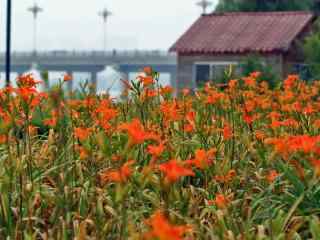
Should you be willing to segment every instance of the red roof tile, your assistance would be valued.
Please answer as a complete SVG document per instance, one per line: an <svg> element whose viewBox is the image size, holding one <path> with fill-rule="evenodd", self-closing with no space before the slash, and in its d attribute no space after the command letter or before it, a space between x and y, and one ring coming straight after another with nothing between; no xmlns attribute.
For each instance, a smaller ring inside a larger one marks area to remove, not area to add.
<svg viewBox="0 0 320 240"><path fill-rule="evenodd" d="M265 53L277 51L287 51L295 38L304 30L306 26L314 20L314 15L310 12L299 12L258 12L250 13L246 12L234 13L217 13L201 16L191 27L169 50L181 53L200 53L209 54L258 52Z"/></svg>

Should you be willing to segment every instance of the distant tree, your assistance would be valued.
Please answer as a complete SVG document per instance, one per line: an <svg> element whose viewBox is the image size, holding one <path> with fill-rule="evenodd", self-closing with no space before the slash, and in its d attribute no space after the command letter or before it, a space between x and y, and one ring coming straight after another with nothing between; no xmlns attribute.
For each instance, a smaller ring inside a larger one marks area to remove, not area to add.
<svg viewBox="0 0 320 240"><path fill-rule="evenodd" d="M318 21L315 26L313 34L306 38L303 48L306 61L309 64L313 80L314 79L320 80L320 22Z"/></svg>
<svg viewBox="0 0 320 240"><path fill-rule="evenodd" d="M238 2L240 1L236 0L219 0L218 4L215 10L217 11L215 12L226 12L239 11L243 10L241 5L243 4Z"/></svg>
<svg viewBox="0 0 320 240"><path fill-rule="evenodd" d="M219 12L240 11L248 11L252 12L259 11L287 11L310 10L314 10L314 8L317 4L318 0L220 0L215 10Z"/></svg>
<svg viewBox="0 0 320 240"><path fill-rule="evenodd" d="M320 0L314 0L313 7L313 11L317 13L319 16L320 10Z"/></svg>
<svg viewBox="0 0 320 240"><path fill-rule="evenodd" d="M249 76L250 73L257 71L262 73L262 80L268 82L271 87L274 87L278 79L275 78L277 77L271 65L270 65L263 61L263 58L258 55L250 55L242 61L240 65L242 71L241 72L243 76Z"/></svg>

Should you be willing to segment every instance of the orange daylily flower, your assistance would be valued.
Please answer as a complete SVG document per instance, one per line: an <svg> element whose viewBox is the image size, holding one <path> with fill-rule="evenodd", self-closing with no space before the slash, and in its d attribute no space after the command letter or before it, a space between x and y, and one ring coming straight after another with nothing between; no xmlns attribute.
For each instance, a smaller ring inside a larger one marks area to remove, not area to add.
<svg viewBox="0 0 320 240"><path fill-rule="evenodd" d="M7 136L8 135L2 134L0 136L0 144L3 144L7 142Z"/></svg>
<svg viewBox="0 0 320 240"><path fill-rule="evenodd" d="M214 104L221 100L225 99L226 95L224 93L220 93L215 91L210 91L208 95L207 94L206 102L204 103L209 104Z"/></svg>
<svg viewBox="0 0 320 240"><path fill-rule="evenodd" d="M100 179L103 185L104 184L108 182L114 182L123 183L127 182L127 181L132 174L132 165L136 162L133 160L131 160L127 162L118 170L106 170L101 173L100 174Z"/></svg>
<svg viewBox="0 0 320 240"><path fill-rule="evenodd" d="M143 72L147 75L152 75L153 71L152 67L148 66L143 68Z"/></svg>
<svg viewBox="0 0 320 240"><path fill-rule="evenodd" d="M25 75L20 75L17 79L17 83L19 88L33 88L38 84L42 83L42 81L38 79L37 78L36 80L32 74L27 74Z"/></svg>
<svg viewBox="0 0 320 240"><path fill-rule="evenodd" d="M165 180L170 183L173 183L180 179L181 177L188 176L194 176L195 174L192 170L188 168L183 166L183 164L178 162L178 161L174 159L170 161L159 165L159 170L165 174Z"/></svg>
<svg viewBox="0 0 320 240"><path fill-rule="evenodd" d="M170 86L163 86L165 87L161 87L160 90L160 94L163 96L169 94L171 94L173 92L173 88Z"/></svg>
<svg viewBox="0 0 320 240"><path fill-rule="evenodd" d="M68 74L64 74L63 79L64 82L72 81L73 79L72 75Z"/></svg>
<svg viewBox="0 0 320 240"><path fill-rule="evenodd" d="M77 127L79 128L75 128L74 131L74 136L78 138L81 142L82 141L86 140L89 136L91 132L91 129L89 128L83 128Z"/></svg>
<svg viewBox="0 0 320 240"><path fill-rule="evenodd" d="M88 153L87 149L85 149L85 147L78 145L75 146L75 147L78 152L79 152L79 156L81 160L83 160L87 158L89 154Z"/></svg>
<svg viewBox="0 0 320 240"><path fill-rule="evenodd" d="M244 102L246 112L249 113L253 112L257 107L257 102L253 100L246 100L245 103Z"/></svg>
<svg viewBox="0 0 320 240"><path fill-rule="evenodd" d="M244 123L245 121L248 125L252 125L253 123L258 117L257 115L251 115L247 113L243 113L243 117Z"/></svg>
<svg viewBox="0 0 320 240"><path fill-rule="evenodd" d="M234 79L235 80L230 80L228 83L229 90L230 89L235 89L238 83L238 80Z"/></svg>
<svg viewBox="0 0 320 240"><path fill-rule="evenodd" d="M112 120L110 119L114 119L118 114L118 111L110 106L110 101L109 99L106 99L102 100L97 108L96 107L95 114L96 112L98 118L101 119L102 122L106 122Z"/></svg>
<svg viewBox="0 0 320 240"><path fill-rule="evenodd" d="M213 162L213 157L215 156L216 150L217 149L212 149L206 152L205 150L201 149L197 149L195 153L195 158L190 160L186 160L185 163L189 165L193 165L198 168L200 169L204 169L211 165Z"/></svg>
<svg viewBox="0 0 320 240"><path fill-rule="evenodd" d="M227 183L231 181L232 181L232 180L236 175L236 171L233 169L231 169L231 171L230 169L226 175L222 175L216 176L213 178L218 182L223 183Z"/></svg>
<svg viewBox="0 0 320 240"><path fill-rule="evenodd" d="M275 129L281 127L281 125L282 125L280 121L276 120L273 120L270 125L271 128Z"/></svg>
<svg viewBox="0 0 320 240"><path fill-rule="evenodd" d="M283 126L296 128L300 125L299 124L295 119L290 118L288 119L287 119L281 122L282 127Z"/></svg>
<svg viewBox="0 0 320 240"><path fill-rule="evenodd" d="M182 93L184 97L185 97L190 94L190 89L186 88L184 88L183 90L182 88Z"/></svg>
<svg viewBox="0 0 320 240"><path fill-rule="evenodd" d="M246 86L250 87L254 87L256 84L256 78L254 78L250 76L248 77L246 77L242 78Z"/></svg>
<svg viewBox="0 0 320 240"><path fill-rule="evenodd" d="M51 113L52 117L48 119L45 119L43 122L43 124L48 126L51 127L55 127L57 124L58 118L58 114L57 110L52 110Z"/></svg>
<svg viewBox="0 0 320 240"><path fill-rule="evenodd" d="M274 182L277 177L281 175L275 170L271 170L266 177L267 180L270 184Z"/></svg>
<svg viewBox="0 0 320 240"><path fill-rule="evenodd" d="M161 211L157 211L145 222L151 227L151 231L150 231L144 235L144 239L150 240L154 239L163 240L183 240L185 235L193 230L192 229L189 225L184 225L176 226L178 225L173 225L167 220L165 216Z"/></svg>
<svg viewBox="0 0 320 240"><path fill-rule="evenodd" d="M276 152L277 152L286 158L288 157L289 150L286 145L285 140L277 138L268 138L264 140L264 143L270 145L274 145L274 148Z"/></svg>
<svg viewBox="0 0 320 240"><path fill-rule="evenodd" d="M22 99L26 102L30 104L32 100L38 93L37 89L34 87L20 87L15 90L15 91L19 97L20 95Z"/></svg>
<svg viewBox="0 0 320 240"><path fill-rule="evenodd" d="M314 127L320 129L320 119L318 119L314 121L313 124Z"/></svg>
<svg viewBox="0 0 320 240"><path fill-rule="evenodd" d="M88 153L86 149L84 147L80 147L79 150L80 156L79 154L80 159L86 159L88 157Z"/></svg>
<svg viewBox="0 0 320 240"><path fill-rule="evenodd" d="M196 117L196 112L194 111L189 111L186 115L186 117L187 121L192 122L194 122Z"/></svg>
<svg viewBox="0 0 320 240"><path fill-rule="evenodd" d="M140 98L142 102L149 98L152 98L157 96L158 95L158 91L157 91L153 89L146 88L146 90L145 88L140 97Z"/></svg>
<svg viewBox="0 0 320 240"><path fill-rule="evenodd" d="M229 203L230 203L230 200L223 194L217 194L214 200L212 201L208 201L209 205L215 204L218 208L223 209L227 208Z"/></svg>
<svg viewBox="0 0 320 240"><path fill-rule="evenodd" d="M190 133L194 131L195 129L195 128L194 124L192 124L186 123L185 125L184 123L183 129L186 133Z"/></svg>
<svg viewBox="0 0 320 240"><path fill-rule="evenodd" d="M251 77L256 79L260 77L262 73L257 71L255 72L250 73L250 77Z"/></svg>
<svg viewBox="0 0 320 240"><path fill-rule="evenodd" d="M137 78L142 84L143 82L143 86L146 87L155 83L155 81L152 76L138 76Z"/></svg>
<svg viewBox="0 0 320 240"><path fill-rule="evenodd" d="M292 154L299 151L301 152L308 153L316 152L317 148L318 146L319 148L320 140L320 136L319 136L297 135L299 136L289 136L281 138L270 138L265 140L266 145L267 144L274 145L275 150L279 153L286 157L287 157L290 152Z"/></svg>
<svg viewBox="0 0 320 240"><path fill-rule="evenodd" d="M225 123L224 126L223 130L223 134L224 140L228 140L232 138L233 136L233 132L231 126L227 123Z"/></svg>
<svg viewBox="0 0 320 240"><path fill-rule="evenodd" d="M130 123L124 123L119 126L119 130L126 130L129 136L129 145L141 144L145 141L148 140L152 140L159 141L159 137L156 135L152 133L145 131L145 130L139 119L135 118L137 119L133 119Z"/></svg>
<svg viewBox="0 0 320 240"><path fill-rule="evenodd" d="M293 136L288 138L289 148L293 151L302 151L305 153L309 153L316 149L316 146L319 145L320 140L320 136L314 136L303 135L299 136Z"/></svg>
<svg viewBox="0 0 320 240"><path fill-rule="evenodd" d="M147 152L153 156L155 158L156 158L160 157L163 152L164 152L165 148L164 144L163 143L159 143L161 144L157 146L151 145L150 144L147 148Z"/></svg>
<svg viewBox="0 0 320 240"><path fill-rule="evenodd" d="M317 112L315 108L309 103L303 110L303 113L307 115L310 115L314 113L315 112Z"/></svg>
<svg viewBox="0 0 320 240"><path fill-rule="evenodd" d="M266 135L264 131L260 130L256 130L255 133L255 138L256 136L257 140L262 141L266 138Z"/></svg>
<svg viewBox="0 0 320 240"><path fill-rule="evenodd" d="M55 127L57 123L57 119L53 117L49 119L45 119L43 122L44 125L51 127Z"/></svg>
<svg viewBox="0 0 320 240"><path fill-rule="evenodd" d="M271 120L278 120L281 116L281 114L279 112L273 111L270 113L268 114L270 115L268 115Z"/></svg>
<svg viewBox="0 0 320 240"><path fill-rule="evenodd" d="M283 84L285 89L289 89L293 87L299 79L299 76L297 75L289 75L286 80L285 79Z"/></svg>
<svg viewBox="0 0 320 240"><path fill-rule="evenodd" d="M165 101L161 103L160 109L162 113L163 114L166 121L176 121L180 120L182 116L181 117L179 105L176 101L170 102Z"/></svg>

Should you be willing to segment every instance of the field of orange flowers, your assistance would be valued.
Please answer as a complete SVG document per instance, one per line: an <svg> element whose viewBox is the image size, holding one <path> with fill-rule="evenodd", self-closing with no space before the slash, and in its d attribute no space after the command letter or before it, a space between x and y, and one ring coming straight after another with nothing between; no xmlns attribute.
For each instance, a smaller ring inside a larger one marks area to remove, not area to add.
<svg viewBox="0 0 320 240"><path fill-rule="evenodd" d="M293 74L271 90L258 71L249 76L231 80L224 87L208 83L204 88L194 92L183 88L176 95L171 87L158 85L158 75L149 68L144 68L146 75L134 82L124 81L125 89L121 100L115 101L106 95L98 96L85 87L79 93L65 93L62 86L72 79L66 75L58 86L44 93L37 92L36 84L42 84L30 75L18 77L18 88L6 87L0 93L0 239L89 240L93 239L168 240L210 239L215 240L249 240L320 239L320 112L320 81L307 84Z"/></svg>

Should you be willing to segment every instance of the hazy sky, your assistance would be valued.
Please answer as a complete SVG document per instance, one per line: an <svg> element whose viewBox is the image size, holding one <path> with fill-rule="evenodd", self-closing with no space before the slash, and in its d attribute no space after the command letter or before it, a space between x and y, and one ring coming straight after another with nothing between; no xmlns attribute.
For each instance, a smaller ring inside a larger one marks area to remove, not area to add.
<svg viewBox="0 0 320 240"><path fill-rule="evenodd" d="M71 50L76 49L88 50L95 49L95 50L102 49L103 44L102 19L98 17L97 12L106 6L113 12L113 16L109 20L107 27L108 37L108 41L107 45L109 49L162 49L167 50L175 41L200 15L201 9L194 5L198 0L37 0L38 4L44 8L44 12L39 15L38 22L38 50L48 49L52 50L63 49ZM26 9L33 4L34 0L12 0L13 4L13 50L32 50L32 15ZM5 15L6 1L1 1L0 13L1 15L1 33L5 31ZM0 50L3 51L5 42L5 35L1 34L0 42Z"/></svg>

